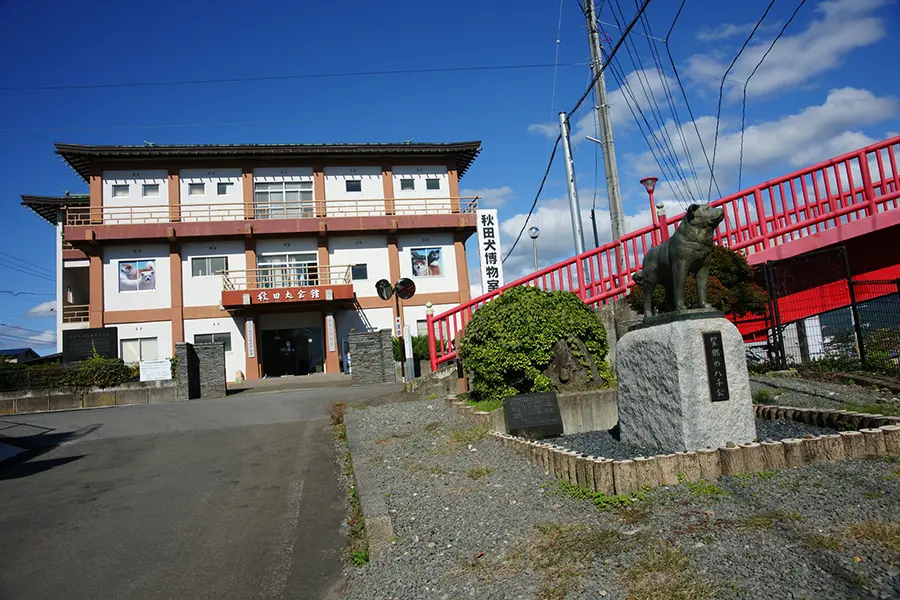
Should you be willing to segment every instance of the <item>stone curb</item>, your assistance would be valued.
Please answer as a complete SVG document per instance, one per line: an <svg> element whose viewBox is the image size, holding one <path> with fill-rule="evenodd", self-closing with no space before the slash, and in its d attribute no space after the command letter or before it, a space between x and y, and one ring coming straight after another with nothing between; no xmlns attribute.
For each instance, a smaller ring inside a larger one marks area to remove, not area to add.
<svg viewBox="0 0 900 600"><path fill-rule="evenodd" d="M812 424L859 424L858 431L845 431L835 434L743 444L720 448L619 460L584 455L556 445L532 441L496 431L490 433L504 446L523 456L547 475L607 495L629 495L648 488L702 480L713 481L722 476L731 476L768 470L776 471L819 463L832 463L848 458L887 456L900 457L900 418L838 411L755 405L756 415L761 418L791 419Z"/></svg>
<svg viewBox="0 0 900 600"><path fill-rule="evenodd" d="M384 499L385 490L379 489L370 470L354 467L354 476L361 509L365 523L365 529L369 547L369 555L372 560L386 554L394 534L390 514ZM361 454L361 449L358 441L361 437L352 414L348 411L345 415L344 421L348 448L352 460Z"/></svg>

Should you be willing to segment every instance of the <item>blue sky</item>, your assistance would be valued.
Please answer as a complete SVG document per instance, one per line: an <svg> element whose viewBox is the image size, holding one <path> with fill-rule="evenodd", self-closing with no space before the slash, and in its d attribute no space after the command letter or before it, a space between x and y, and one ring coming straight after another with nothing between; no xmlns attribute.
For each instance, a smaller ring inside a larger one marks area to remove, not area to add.
<svg viewBox="0 0 900 600"><path fill-rule="evenodd" d="M86 186L53 154L53 141L93 144L249 143L483 140L484 150L460 185L500 210L504 246L507 250L523 222L546 165L557 113L574 105L589 81L589 51L583 18L576 0L522 0L516 4L463 0L451 4L401 0L389 2L157 2L136 4L101 0L78 4L53 0L40 3L0 2L0 88L17 88L500 65L553 65L559 50L559 67L539 68L69 90L0 90L0 150L7 175L0 183L5 210L5 255L0 255L0 289L32 292L43 296L0 295L0 347L31 346L43 353L54 350L54 321L43 302L53 300L53 281L35 275L54 270L53 229L19 204L19 195L86 191ZM743 188L900 132L900 84L891 76L900 6L892 0L807 1L748 85ZM709 175L692 126L662 43L647 39L641 26L630 37L648 75L642 79L623 48L613 61L653 126L652 100L660 105L662 122L677 145L672 161L687 165L664 93L663 78L670 83L688 149L697 166L661 174L611 72L607 77L623 198L629 229L650 221L646 195L638 181L645 174L661 177L658 196L676 212L681 201L705 199ZM711 151L720 79L769 3L688 0L668 42L702 136ZM715 176L723 195L737 191L742 83L800 0L777 0L725 84ZM543 229L539 244L542 267L574 253L561 160L555 164L533 221ZM586 212L594 200L596 147L583 136L594 134L589 100L572 119L576 169L582 207ZM601 27L612 44L620 39L614 18L630 19L637 9L634 0L599 2ZM679 3L655 0L646 12L653 37L665 37ZM530 243L522 244L505 264L507 280L525 273L531 262ZM601 157L596 199L601 243L610 239ZM472 286L478 281L474 237L469 243ZM662 77L654 66L651 42L662 56ZM590 220L585 217L586 245L593 247Z"/></svg>

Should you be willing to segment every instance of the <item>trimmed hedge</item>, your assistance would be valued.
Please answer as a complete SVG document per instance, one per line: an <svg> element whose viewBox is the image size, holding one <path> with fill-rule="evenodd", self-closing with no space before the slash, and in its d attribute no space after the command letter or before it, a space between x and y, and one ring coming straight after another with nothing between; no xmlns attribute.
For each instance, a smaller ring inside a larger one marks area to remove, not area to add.
<svg viewBox="0 0 900 600"><path fill-rule="evenodd" d="M117 358L104 358L96 355L74 366L62 366L56 363L29 366L31 365L16 363L0 363L0 390L5 391L36 389L65 389L78 393L94 388L107 388L138 380L140 367L127 365Z"/></svg>

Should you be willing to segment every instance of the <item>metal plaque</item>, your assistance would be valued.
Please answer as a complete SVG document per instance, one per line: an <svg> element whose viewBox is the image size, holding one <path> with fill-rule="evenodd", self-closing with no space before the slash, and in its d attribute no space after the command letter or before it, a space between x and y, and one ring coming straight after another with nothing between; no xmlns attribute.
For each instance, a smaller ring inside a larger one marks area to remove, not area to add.
<svg viewBox="0 0 900 600"><path fill-rule="evenodd" d="M118 358L118 329L114 327L104 327L87 329L67 330L62 330L63 348L63 362L67 363L81 361L91 358L95 349L100 356L107 358Z"/></svg>
<svg viewBox="0 0 900 600"><path fill-rule="evenodd" d="M729 393L724 352L722 344L722 337L721 332L708 332L702 334L703 338L710 394L711 401L715 402L726 401L730 398Z"/></svg>
<svg viewBox="0 0 900 600"><path fill-rule="evenodd" d="M563 434L563 426L556 392L547 392L545 393L532 393L516 395L504 399L504 410L509 431L513 435L519 435L525 433L532 437L555 437Z"/></svg>

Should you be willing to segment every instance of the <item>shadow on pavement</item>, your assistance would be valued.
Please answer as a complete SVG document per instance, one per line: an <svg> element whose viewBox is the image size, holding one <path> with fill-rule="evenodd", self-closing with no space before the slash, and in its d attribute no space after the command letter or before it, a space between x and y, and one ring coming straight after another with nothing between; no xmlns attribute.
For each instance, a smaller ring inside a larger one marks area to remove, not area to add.
<svg viewBox="0 0 900 600"><path fill-rule="evenodd" d="M0 434L0 442L26 450L0 463L0 480L23 477L41 472L82 458L85 455L38 461L31 464L31 460L56 448L65 443L73 441L85 436L97 430L101 426L97 424L71 431L51 433L49 429L32 435L8 436Z"/></svg>
<svg viewBox="0 0 900 600"><path fill-rule="evenodd" d="M25 453L5 462L0 469L0 481L23 478L49 470L81 459L86 455L80 455L27 462L22 462L15 460L29 453ZM10 466L6 466L10 463L17 463Z"/></svg>

